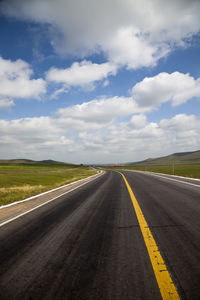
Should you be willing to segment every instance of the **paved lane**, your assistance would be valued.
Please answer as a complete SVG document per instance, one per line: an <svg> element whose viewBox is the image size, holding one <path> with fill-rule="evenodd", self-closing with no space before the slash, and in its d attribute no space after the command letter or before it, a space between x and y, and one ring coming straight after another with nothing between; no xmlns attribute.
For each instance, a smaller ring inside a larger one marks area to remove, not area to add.
<svg viewBox="0 0 200 300"><path fill-rule="evenodd" d="M200 187L186 184L166 178L144 173L126 171L124 173L138 201L161 252L183 299L200 299ZM190 181L186 182L196 183Z"/></svg>
<svg viewBox="0 0 200 300"><path fill-rule="evenodd" d="M162 299L159 290L144 241L130 197L122 176L116 172L109 171L101 177L86 185L0 228L0 299L123 299ZM180 187L179 183L165 182L161 179L146 175L130 172L123 172L133 190L161 252L180 294L183 299L199 299L200 289L198 285L200 272L199 268L200 254L199 250L200 208L200 192L198 187Z"/></svg>

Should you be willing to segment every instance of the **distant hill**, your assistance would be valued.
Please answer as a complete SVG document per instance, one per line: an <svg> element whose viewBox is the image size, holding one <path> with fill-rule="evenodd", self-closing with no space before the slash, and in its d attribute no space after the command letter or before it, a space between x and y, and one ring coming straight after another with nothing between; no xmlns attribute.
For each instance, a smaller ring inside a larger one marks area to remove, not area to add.
<svg viewBox="0 0 200 300"><path fill-rule="evenodd" d="M52 160L48 160L36 161L28 159L10 159L8 160L0 160L0 164L15 164L32 165L61 165L61 164L64 165L74 165L72 164L61 162L56 161Z"/></svg>
<svg viewBox="0 0 200 300"><path fill-rule="evenodd" d="M128 163L125 165L166 165L174 163L177 164L200 164L200 150L192 152L185 152L175 153L170 155L157 158L150 158L143 161Z"/></svg>

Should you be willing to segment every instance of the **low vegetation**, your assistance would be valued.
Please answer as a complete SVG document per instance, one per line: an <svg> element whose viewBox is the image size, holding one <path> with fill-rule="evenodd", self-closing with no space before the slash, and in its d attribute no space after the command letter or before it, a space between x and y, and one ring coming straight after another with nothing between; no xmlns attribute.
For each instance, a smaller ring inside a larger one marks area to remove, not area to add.
<svg viewBox="0 0 200 300"><path fill-rule="evenodd" d="M0 164L0 205L8 204L37 194L63 185L80 179L85 178L96 173L97 172L89 167L83 166L79 166L67 164L50 164L52 165L44 164L13 164L4 162Z"/></svg>
<svg viewBox="0 0 200 300"><path fill-rule="evenodd" d="M184 152L174 153L170 155L156 158L150 158L143 161L133 163L127 163L123 165L113 166L106 166L106 168L117 169L126 169L142 171L148 171L152 172L168 174L200 179L200 150L196 151L190 152Z"/></svg>
<svg viewBox="0 0 200 300"><path fill-rule="evenodd" d="M141 165L143 164L137 165L131 165L133 166L127 165L123 166L107 167L105 168L114 169L125 169L130 170L147 171L166 174L175 175L193 178L197 178L200 179L200 164L175 164L171 163L173 164L163 165L153 165L147 164Z"/></svg>

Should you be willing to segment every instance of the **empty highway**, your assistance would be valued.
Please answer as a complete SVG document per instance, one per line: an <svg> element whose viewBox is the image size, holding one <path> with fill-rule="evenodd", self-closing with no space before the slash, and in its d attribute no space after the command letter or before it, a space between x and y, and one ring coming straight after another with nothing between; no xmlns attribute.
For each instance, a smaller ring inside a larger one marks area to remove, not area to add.
<svg viewBox="0 0 200 300"><path fill-rule="evenodd" d="M124 171L106 171L106 173L81 187L46 204L0 227L0 299L37 299L122 300L132 300L183 299L194 300L200 299L200 182L173 177L140 172Z"/></svg>

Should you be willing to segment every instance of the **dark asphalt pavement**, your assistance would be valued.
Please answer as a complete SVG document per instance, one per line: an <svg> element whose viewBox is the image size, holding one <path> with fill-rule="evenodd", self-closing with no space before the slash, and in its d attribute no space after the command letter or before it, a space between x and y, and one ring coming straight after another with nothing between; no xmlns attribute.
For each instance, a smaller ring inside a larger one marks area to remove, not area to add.
<svg viewBox="0 0 200 300"><path fill-rule="evenodd" d="M129 194L122 176L118 172L108 171L104 175L85 185L5 225L0 228L0 299L38 299L63 299L126 300L133 299L156 300L161 298L159 290L144 241ZM124 171L123 172L132 189L139 204L173 280L181 299L195 300L200 299L200 187L174 181L144 173Z"/></svg>

